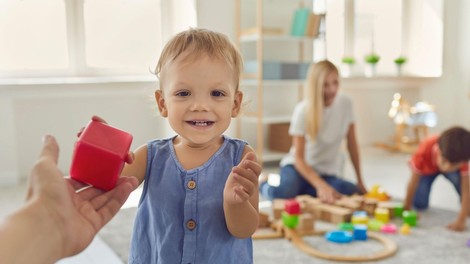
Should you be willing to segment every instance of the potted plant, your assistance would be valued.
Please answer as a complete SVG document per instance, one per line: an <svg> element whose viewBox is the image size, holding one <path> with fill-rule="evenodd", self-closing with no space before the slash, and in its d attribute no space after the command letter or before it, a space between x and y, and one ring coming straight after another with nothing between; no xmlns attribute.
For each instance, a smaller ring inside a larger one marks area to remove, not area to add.
<svg viewBox="0 0 470 264"><path fill-rule="evenodd" d="M401 75L402 73L402 69L403 63L404 65L407 61L407 58L403 56L401 56L397 57L394 61L394 62L397 67L397 75Z"/></svg>
<svg viewBox="0 0 470 264"><path fill-rule="evenodd" d="M376 64L380 61L380 56L373 52L364 57L365 63L366 61L365 73L366 77L371 77L375 75L376 68Z"/></svg>
<svg viewBox="0 0 470 264"><path fill-rule="evenodd" d="M354 57L346 56L345 55L342 59L342 67L341 72L342 76L347 77L351 76L353 71L352 70L353 67L355 63L356 62Z"/></svg>

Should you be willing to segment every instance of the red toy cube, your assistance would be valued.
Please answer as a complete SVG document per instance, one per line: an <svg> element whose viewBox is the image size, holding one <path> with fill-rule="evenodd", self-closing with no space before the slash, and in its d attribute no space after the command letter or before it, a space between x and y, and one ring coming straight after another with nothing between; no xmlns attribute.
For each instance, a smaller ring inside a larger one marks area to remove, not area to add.
<svg viewBox="0 0 470 264"><path fill-rule="evenodd" d="M104 190L110 190L115 187L121 172L124 166L126 157L129 151L133 138L131 134L120 130L98 121L90 121L80 136L75 145L70 173L71 178Z"/></svg>
<svg viewBox="0 0 470 264"><path fill-rule="evenodd" d="M300 205L298 201L294 199L287 199L285 203L284 209L288 214L292 215L296 215L300 214Z"/></svg>

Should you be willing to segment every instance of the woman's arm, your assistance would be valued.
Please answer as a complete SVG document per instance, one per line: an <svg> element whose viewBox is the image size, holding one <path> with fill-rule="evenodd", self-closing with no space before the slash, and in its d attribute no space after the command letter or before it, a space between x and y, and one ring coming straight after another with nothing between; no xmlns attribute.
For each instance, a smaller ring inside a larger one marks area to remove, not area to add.
<svg viewBox="0 0 470 264"><path fill-rule="evenodd" d="M308 182L316 189L318 198L323 202L332 203L341 197L341 194L339 193L322 179L311 167L305 160L305 156L304 155L305 151L305 147L306 141L304 136L293 136L293 143L295 151L295 161L294 166L296 169L302 176Z"/></svg>
<svg viewBox="0 0 470 264"><path fill-rule="evenodd" d="M256 155L251 147L246 146L244 151L242 160L237 166L233 167L232 171L229 176L225 185L224 192L224 213L228 230L234 236L238 238L246 238L251 236L256 230L258 226L258 205L259 201L258 184L258 177L261 173L262 167L257 161Z"/></svg>
<svg viewBox="0 0 470 264"><path fill-rule="evenodd" d="M347 135L347 147L349 155L355 171L357 181L357 185L361 192L361 194L366 194L367 190L364 184L362 177L360 165L360 158L356 136L355 131L355 127L354 123L351 123L348 130Z"/></svg>
<svg viewBox="0 0 470 264"><path fill-rule="evenodd" d="M26 204L0 222L0 263L53 263L62 258L74 255L82 251L90 244L97 233L119 210L129 195L138 185L137 180L133 178L121 177L115 188L107 192L92 187L84 188L84 184L72 180L64 179L64 176L57 166L57 162L59 154L59 148L55 139L51 136L46 136L41 154L32 170L30 178Z"/></svg>

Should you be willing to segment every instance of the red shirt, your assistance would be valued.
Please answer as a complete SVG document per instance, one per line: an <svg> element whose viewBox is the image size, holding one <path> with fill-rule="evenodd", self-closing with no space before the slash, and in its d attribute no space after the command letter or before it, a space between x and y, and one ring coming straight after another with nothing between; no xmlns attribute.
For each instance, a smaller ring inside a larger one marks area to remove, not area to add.
<svg viewBox="0 0 470 264"><path fill-rule="evenodd" d="M409 162L412 171L417 174L423 176L436 174L440 172L437 162L438 152L438 142L439 136L435 135L428 138L421 142L418 148L411 158ZM468 175L469 169L468 162L463 164L460 168L461 176Z"/></svg>

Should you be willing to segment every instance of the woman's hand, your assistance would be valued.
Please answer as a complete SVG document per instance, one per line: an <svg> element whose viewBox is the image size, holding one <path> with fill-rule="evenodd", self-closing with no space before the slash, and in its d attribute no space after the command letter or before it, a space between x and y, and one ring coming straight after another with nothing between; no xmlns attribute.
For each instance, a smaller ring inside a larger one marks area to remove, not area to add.
<svg viewBox="0 0 470 264"><path fill-rule="evenodd" d="M317 184L317 186L315 186L317 192L317 196L321 201L326 203L333 204L336 200L340 199L342 195L333 188L328 184L326 182L322 181L321 183Z"/></svg>

